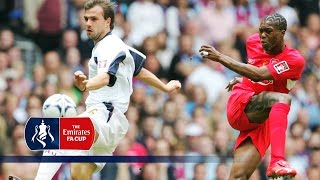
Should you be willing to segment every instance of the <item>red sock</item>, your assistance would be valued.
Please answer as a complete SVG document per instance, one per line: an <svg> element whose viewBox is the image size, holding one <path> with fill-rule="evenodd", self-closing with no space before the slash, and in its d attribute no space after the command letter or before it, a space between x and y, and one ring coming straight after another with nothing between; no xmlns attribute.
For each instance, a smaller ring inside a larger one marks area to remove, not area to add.
<svg viewBox="0 0 320 180"><path fill-rule="evenodd" d="M277 103L273 105L269 114L270 135L271 151L271 159L270 164L274 164L276 162L280 160L284 160L285 154L286 131L287 127L287 121L288 123L287 116L290 110L290 106L286 104L282 103Z"/></svg>

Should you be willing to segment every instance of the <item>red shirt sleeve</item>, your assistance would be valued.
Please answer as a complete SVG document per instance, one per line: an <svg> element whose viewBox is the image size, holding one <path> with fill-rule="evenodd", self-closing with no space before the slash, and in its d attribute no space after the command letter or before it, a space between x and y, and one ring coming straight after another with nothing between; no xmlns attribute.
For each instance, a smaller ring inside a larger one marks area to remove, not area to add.
<svg viewBox="0 0 320 180"><path fill-rule="evenodd" d="M281 58L278 62L274 63L271 63L267 65L269 71L272 75L275 80L282 80L289 79L296 80L300 78L303 71L305 62L303 58L298 51L292 51Z"/></svg>

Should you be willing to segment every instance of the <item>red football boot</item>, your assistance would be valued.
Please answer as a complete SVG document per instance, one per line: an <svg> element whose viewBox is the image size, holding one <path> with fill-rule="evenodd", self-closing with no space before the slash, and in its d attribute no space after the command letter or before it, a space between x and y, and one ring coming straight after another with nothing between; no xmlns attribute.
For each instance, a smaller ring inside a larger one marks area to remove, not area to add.
<svg viewBox="0 0 320 180"><path fill-rule="evenodd" d="M295 170L291 167L289 165L286 161L282 160L280 160L278 161L272 165L269 166L266 173L267 177L275 179L279 177L292 178L297 174L296 170Z"/></svg>

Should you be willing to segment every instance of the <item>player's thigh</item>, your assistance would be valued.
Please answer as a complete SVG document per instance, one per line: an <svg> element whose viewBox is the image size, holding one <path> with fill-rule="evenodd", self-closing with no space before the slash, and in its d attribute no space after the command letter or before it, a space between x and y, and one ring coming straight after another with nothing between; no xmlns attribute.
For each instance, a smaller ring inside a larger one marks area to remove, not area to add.
<svg viewBox="0 0 320 180"><path fill-rule="evenodd" d="M251 140L252 139L248 138L235 150L234 154L234 158L233 162L229 179L231 180L236 179L249 179L249 178L253 173L258 166L260 162L260 155L258 151L254 145L253 145Z"/></svg>
<svg viewBox="0 0 320 180"><path fill-rule="evenodd" d="M97 167L95 163L71 163L71 174L72 180L90 180L92 175Z"/></svg>
<svg viewBox="0 0 320 180"><path fill-rule="evenodd" d="M291 99L289 95L287 94L275 92L262 92L258 94L253 96L252 96L251 100L248 103L245 109L245 112L248 118L251 123L261 123L265 121L268 117L272 107L275 103L281 102L282 103L289 104L290 106Z"/></svg>

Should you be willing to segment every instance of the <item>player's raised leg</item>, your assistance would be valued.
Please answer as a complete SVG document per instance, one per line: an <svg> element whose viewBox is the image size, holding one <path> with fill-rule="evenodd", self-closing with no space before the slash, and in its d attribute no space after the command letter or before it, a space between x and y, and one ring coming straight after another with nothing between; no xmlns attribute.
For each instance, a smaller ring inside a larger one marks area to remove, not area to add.
<svg viewBox="0 0 320 180"><path fill-rule="evenodd" d="M285 146L287 123L287 116L290 110L291 98L289 95L281 93L273 92L263 92L259 94L254 96L253 96L251 100L246 107L245 111L250 122L255 123L260 123L264 122L267 118L269 119L270 131L271 156L271 160L267 172L267 176L275 178L283 176L289 177L293 177L296 175L296 171L292 168L289 165L285 160Z"/></svg>

